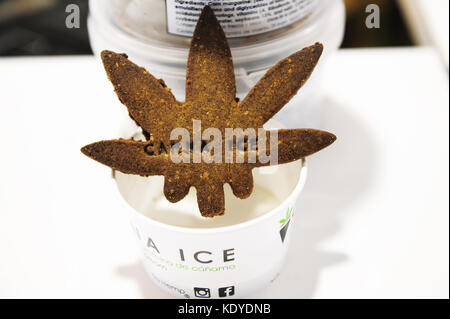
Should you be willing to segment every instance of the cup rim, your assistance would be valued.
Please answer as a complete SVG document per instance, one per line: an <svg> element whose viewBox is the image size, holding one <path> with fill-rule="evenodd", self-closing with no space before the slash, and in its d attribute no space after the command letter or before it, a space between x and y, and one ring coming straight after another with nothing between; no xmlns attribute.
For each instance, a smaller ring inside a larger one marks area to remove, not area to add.
<svg viewBox="0 0 450 319"><path fill-rule="evenodd" d="M236 231L245 228L247 228L264 221L270 218L284 206L294 198L299 196L305 185L308 172L306 158L301 159L300 174L296 185L289 195L278 205L266 213L256 218L235 225L207 228L193 228L180 226L170 225L153 219L140 213L129 204L122 195L117 184L117 181L113 177L115 184L115 190L121 201L127 208L128 213L140 219L157 227L165 229L169 231L177 232L181 233L198 234L223 233L223 232Z"/></svg>

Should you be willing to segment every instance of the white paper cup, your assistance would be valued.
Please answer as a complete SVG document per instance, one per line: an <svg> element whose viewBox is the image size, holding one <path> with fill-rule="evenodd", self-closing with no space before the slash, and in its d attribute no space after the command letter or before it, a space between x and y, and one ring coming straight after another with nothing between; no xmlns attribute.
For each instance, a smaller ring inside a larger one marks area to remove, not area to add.
<svg viewBox="0 0 450 319"><path fill-rule="evenodd" d="M116 172L115 177L120 195L127 202L129 216L141 251L143 264L151 279L160 287L171 295L180 298L240 298L259 291L267 285L279 274L286 254L290 236L289 226L292 225L295 204L304 186L307 174L306 162L303 160L278 166L274 169L253 169L255 191L247 200L239 200L228 194L226 184L226 212L224 217L206 218L201 217L195 202L195 191L193 187L187 198L176 204L169 203L164 199L162 191L163 177L143 178ZM263 189L269 189L276 200L268 200ZM273 208L262 212L266 207Z"/></svg>

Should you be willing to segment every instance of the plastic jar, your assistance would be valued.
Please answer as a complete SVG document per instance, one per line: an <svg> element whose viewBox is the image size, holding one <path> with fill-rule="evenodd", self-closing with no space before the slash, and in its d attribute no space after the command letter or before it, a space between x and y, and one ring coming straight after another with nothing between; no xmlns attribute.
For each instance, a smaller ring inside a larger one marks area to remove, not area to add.
<svg viewBox="0 0 450 319"><path fill-rule="evenodd" d="M280 60L307 46L320 42L324 44L324 53L311 78L299 92L274 118L288 128L319 128L320 107L323 95L321 84L325 65L329 55L336 51L342 42L345 24L345 8L342 0L234 0L215 1L147 0L91 0L88 23L91 45L95 54L99 55L101 51L106 49L121 53L126 53L133 62L144 67L156 77L164 79L178 100L184 101L186 68L190 39L193 28L203 3L211 5L222 24L230 43L234 62L238 97L243 99L264 73Z"/></svg>

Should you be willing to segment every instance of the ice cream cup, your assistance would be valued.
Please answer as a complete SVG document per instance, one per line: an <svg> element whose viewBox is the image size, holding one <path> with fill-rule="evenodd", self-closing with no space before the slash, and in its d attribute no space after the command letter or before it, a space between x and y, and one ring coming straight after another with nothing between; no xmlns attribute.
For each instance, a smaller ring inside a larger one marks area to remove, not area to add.
<svg viewBox="0 0 450 319"><path fill-rule="evenodd" d="M169 203L163 196L163 177L144 178L115 172L115 178L120 196L125 200L127 212L140 249L143 264L151 279L161 288L174 297L207 299L212 298L239 298L248 296L264 288L280 273L287 250L291 233L288 229L292 226L296 202L304 186L307 174L307 169L305 159L268 169L260 168L253 170L255 188L253 194L246 200L237 199L232 195L229 185L225 184L226 210L225 216L210 218L202 218L196 204L195 188L191 188L189 195L177 204Z"/></svg>

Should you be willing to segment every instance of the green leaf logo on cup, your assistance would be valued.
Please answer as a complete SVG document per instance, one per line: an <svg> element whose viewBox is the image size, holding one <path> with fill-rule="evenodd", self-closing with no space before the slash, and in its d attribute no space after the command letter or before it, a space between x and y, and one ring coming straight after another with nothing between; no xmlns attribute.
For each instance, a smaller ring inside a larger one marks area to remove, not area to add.
<svg viewBox="0 0 450 319"><path fill-rule="evenodd" d="M285 218L284 218L281 220L280 221L281 227L280 234L282 242L284 242L287 232L287 231L289 227L289 223L292 216L293 208L288 208L286 212Z"/></svg>

